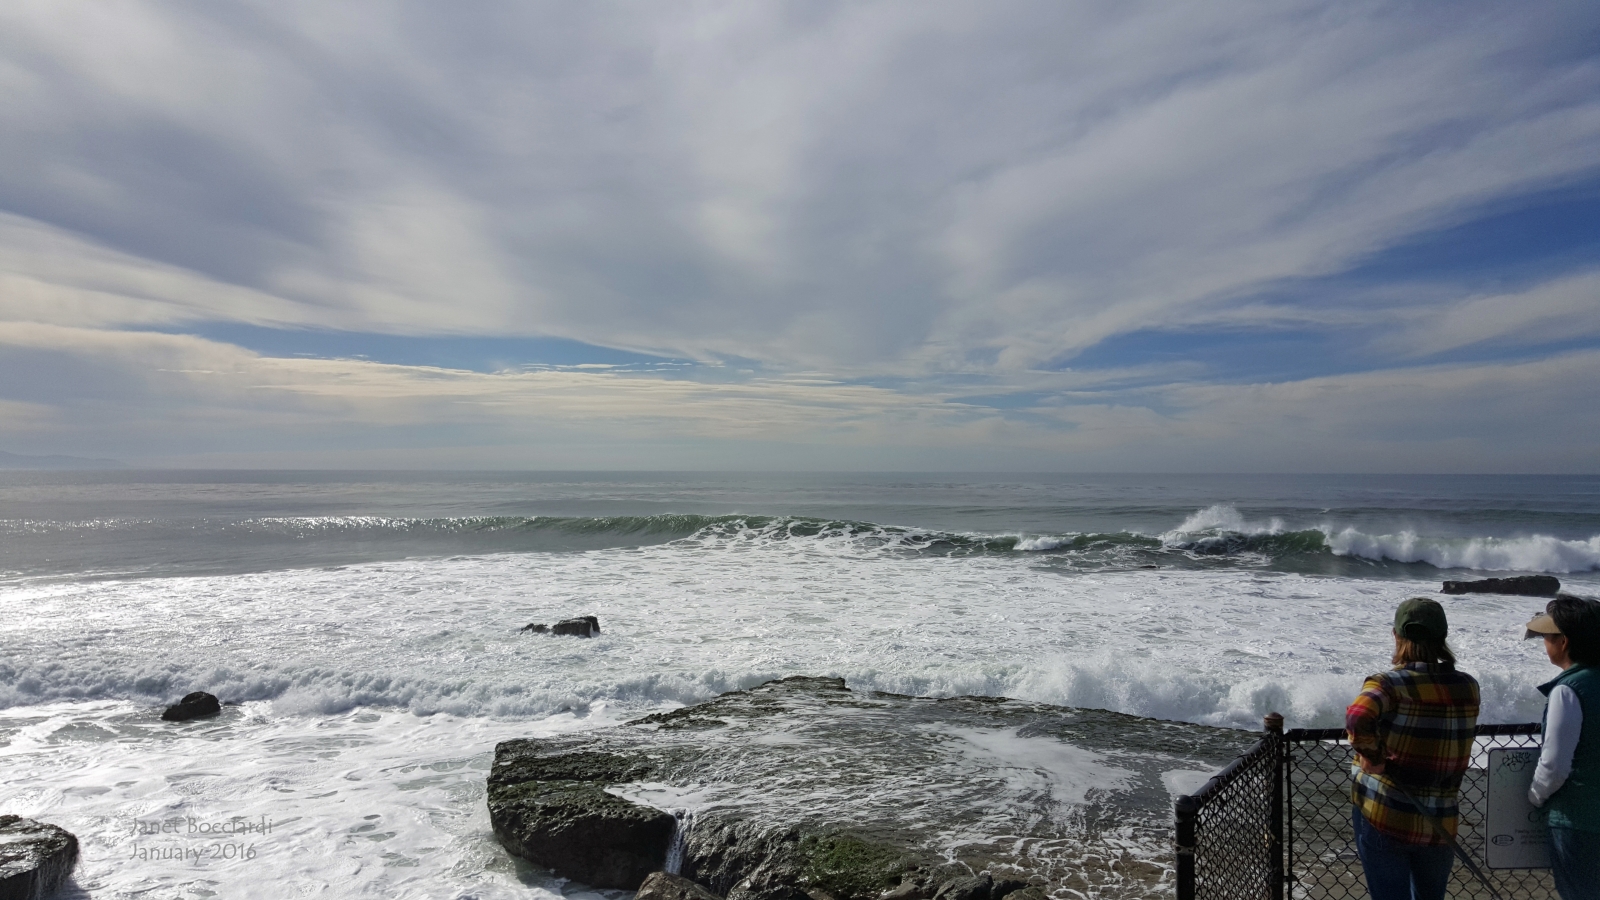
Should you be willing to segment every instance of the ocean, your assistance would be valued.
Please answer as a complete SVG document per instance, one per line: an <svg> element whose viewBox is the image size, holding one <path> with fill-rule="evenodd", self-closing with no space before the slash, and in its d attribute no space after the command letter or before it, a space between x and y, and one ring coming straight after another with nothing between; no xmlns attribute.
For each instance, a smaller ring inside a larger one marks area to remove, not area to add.
<svg viewBox="0 0 1600 900"><path fill-rule="evenodd" d="M1438 595L1442 579L1553 573L1574 593L1600 596L1600 476L1205 476L475 473L150 472L0 472L0 809L67 826L84 843L75 897L608 897L513 860L492 840L482 784L496 741L600 728L792 675L841 677L852 690L941 697L986 695L1248 730L1277 710L1294 726L1335 726L1365 674L1388 667L1390 618L1399 599L1425 593L1445 603L1460 664L1482 682L1486 723L1537 720L1550 667L1520 627L1543 600L1508 595ZM160 708L197 689L230 703L219 718L177 726L159 721ZM586 640L520 632L522 625L580 615L597 615L603 634ZM1205 772L1172 772L1175 793Z"/></svg>

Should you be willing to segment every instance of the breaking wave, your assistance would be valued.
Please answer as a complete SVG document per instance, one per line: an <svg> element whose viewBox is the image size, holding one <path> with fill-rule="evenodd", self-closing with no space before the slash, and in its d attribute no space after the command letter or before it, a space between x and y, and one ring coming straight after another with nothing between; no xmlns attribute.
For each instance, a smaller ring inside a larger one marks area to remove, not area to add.
<svg viewBox="0 0 1600 900"><path fill-rule="evenodd" d="M1600 534L1584 540L1565 540L1545 535L1509 538L1477 537L1462 539L1431 538L1408 531L1392 534L1371 535L1347 528L1328 535L1327 544L1333 554L1408 563L1425 563L1441 569L1470 569L1490 571L1516 571L1550 573L1575 573L1600 570Z"/></svg>
<svg viewBox="0 0 1600 900"><path fill-rule="evenodd" d="M824 553L944 557L1020 555L1078 568L1244 565L1317 569L1343 559L1355 564L1384 564L1504 572L1580 573L1600 570L1600 534L1581 539L1541 535L1450 537L1411 529L1369 530L1330 522L1289 524L1281 516L1252 520L1230 504L1200 508L1166 533L1092 532L982 534L795 516L673 514L611 517L491 516L426 518L358 516L266 517L231 520L101 519L71 522L0 520L0 576L59 575L112 577L257 571L408 558L498 553L573 552L665 545L700 550L735 550L760 545L778 545ZM32 572L43 561L51 569Z"/></svg>

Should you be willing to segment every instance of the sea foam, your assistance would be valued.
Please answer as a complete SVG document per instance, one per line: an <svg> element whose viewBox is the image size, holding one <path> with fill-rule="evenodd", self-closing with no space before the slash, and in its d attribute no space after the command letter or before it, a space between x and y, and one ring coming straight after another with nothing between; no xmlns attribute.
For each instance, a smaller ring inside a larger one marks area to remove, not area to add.
<svg viewBox="0 0 1600 900"><path fill-rule="evenodd" d="M852 686L911 694L1004 696L1249 728L1273 707L1305 726L1337 723L1351 678L1385 666L1387 623L1397 599L1437 585L1323 578L1246 569L1134 571L1066 575L1023 554L935 557L857 553L843 540L769 540L731 551L670 545L568 554L508 554L239 575L0 587L0 606L18 612L0 621L0 705L11 707L70 700L127 700L154 706L199 688L230 701L269 701L280 715L331 715L365 706L406 710L415 714L537 718L603 701L639 709L693 702L790 674L844 676ZM1486 696L1486 709L1501 720L1533 716L1541 668L1518 640L1528 600L1479 595L1450 600L1453 636L1466 661L1505 675L1516 689L1504 697ZM604 632L592 640L519 633L521 625L578 614L598 614Z"/></svg>
<svg viewBox="0 0 1600 900"><path fill-rule="evenodd" d="M1507 538L1481 537L1454 539L1421 536L1411 530L1394 534L1364 534L1351 527L1329 532L1326 542L1334 554L1400 562L1423 562L1442 569L1471 569L1489 571L1514 571L1564 574L1600 570L1600 534L1584 540L1565 540L1546 535Z"/></svg>

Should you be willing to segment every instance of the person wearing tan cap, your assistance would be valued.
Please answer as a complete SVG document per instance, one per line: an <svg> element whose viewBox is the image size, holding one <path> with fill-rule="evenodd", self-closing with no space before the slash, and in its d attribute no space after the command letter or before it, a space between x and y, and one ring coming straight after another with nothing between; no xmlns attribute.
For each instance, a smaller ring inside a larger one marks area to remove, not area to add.
<svg viewBox="0 0 1600 900"><path fill-rule="evenodd" d="M1561 675L1537 688L1548 698L1543 724L1543 746L1527 799L1535 806L1545 808L1549 831L1553 881L1562 900L1600 900L1600 603L1561 593L1526 625L1525 639L1542 638L1549 661L1562 669Z"/></svg>

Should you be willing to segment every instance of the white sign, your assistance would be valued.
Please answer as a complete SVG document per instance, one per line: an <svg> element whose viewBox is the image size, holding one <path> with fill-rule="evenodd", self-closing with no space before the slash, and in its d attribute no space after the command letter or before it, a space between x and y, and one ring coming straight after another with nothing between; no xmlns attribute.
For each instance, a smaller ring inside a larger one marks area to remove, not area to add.
<svg viewBox="0 0 1600 900"><path fill-rule="evenodd" d="M1550 864L1547 832L1544 811L1533 806L1526 797L1540 754L1539 748L1496 748L1489 750L1486 829L1486 854L1488 867L1492 869L1517 868L1547 868Z"/></svg>

